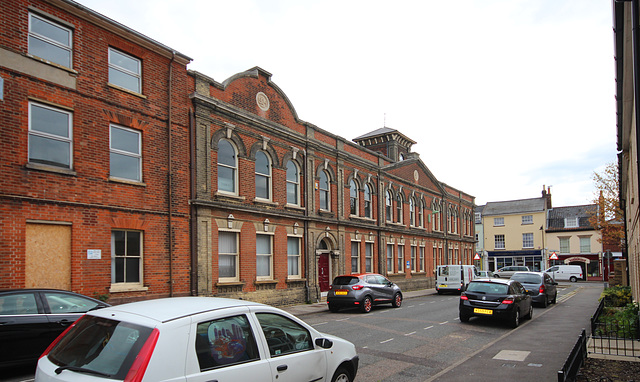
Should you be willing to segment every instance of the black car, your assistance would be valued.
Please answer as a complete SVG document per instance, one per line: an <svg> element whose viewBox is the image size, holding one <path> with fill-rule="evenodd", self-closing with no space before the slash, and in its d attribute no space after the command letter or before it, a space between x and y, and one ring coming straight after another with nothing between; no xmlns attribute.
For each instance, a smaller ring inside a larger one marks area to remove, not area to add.
<svg viewBox="0 0 640 382"><path fill-rule="evenodd" d="M520 282L527 290L532 297L532 301L545 308L550 304L555 304L557 299L557 287L558 283L553 280L550 275L543 272L516 272L510 279Z"/></svg>
<svg viewBox="0 0 640 382"><path fill-rule="evenodd" d="M39 357L52 341L87 311L110 306L102 301L71 292L51 289L17 289L15 290L0 290L0 364L2 368L21 365L35 364Z"/></svg>
<svg viewBox="0 0 640 382"><path fill-rule="evenodd" d="M330 311L336 312L342 307L359 307L361 311L367 313L371 311L373 305L391 303L393 307L400 307L402 302L403 295L401 289L396 284L379 274L368 273L364 274L356 274L339 276L334 279L327 296L327 302Z"/></svg>
<svg viewBox="0 0 640 382"><path fill-rule="evenodd" d="M459 306L459 317L461 322L468 322L471 317L475 316L499 319L505 320L514 328L518 326L521 318L531 319L533 315L532 299L523 286L517 280L493 279L479 279L469 283L466 291L461 294Z"/></svg>

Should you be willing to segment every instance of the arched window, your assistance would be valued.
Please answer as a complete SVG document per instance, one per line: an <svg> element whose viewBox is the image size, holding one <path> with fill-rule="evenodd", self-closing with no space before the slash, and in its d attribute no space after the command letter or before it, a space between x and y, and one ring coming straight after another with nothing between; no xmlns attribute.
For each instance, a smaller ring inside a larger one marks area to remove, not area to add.
<svg viewBox="0 0 640 382"><path fill-rule="evenodd" d="M372 218L372 207L371 209L372 203L371 188L369 184L365 184L364 191L364 214L366 218Z"/></svg>
<svg viewBox="0 0 640 382"><path fill-rule="evenodd" d="M330 211L330 197L329 178L328 173L324 170L320 172L319 181L319 191L320 205L320 209Z"/></svg>
<svg viewBox="0 0 640 382"><path fill-rule="evenodd" d="M237 153L235 148L229 140L221 139L218 143L218 191L238 194L237 185Z"/></svg>
<svg viewBox="0 0 640 382"><path fill-rule="evenodd" d="M359 205L359 192L356 181L351 179L350 184L350 214L353 215L358 215Z"/></svg>
<svg viewBox="0 0 640 382"><path fill-rule="evenodd" d="M402 223L403 221L403 202L402 193L398 192L396 199L396 212L397 210L396 217L396 222L398 223Z"/></svg>
<svg viewBox="0 0 640 382"><path fill-rule="evenodd" d="M415 201L413 197L410 197L409 201L410 217L410 225L413 226L417 226L416 221Z"/></svg>
<svg viewBox="0 0 640 382"><path fill-rule="evenodd" d="M424 227L424 212L425 204L423 199L420 199L419 203L418 204L418 226L422 228Z"/></svg>
<svg viewBox="0 0 640 382"><path fill-rule="evenodd" d="M287 203L294 205L300 205L299 193L300 187L300 180L299 169L296 163L290 160L287 163L286 187L287 195Z"/></svg>
<svg viewBox="0 0 640 382"><path fill-rule="evenodd" d="M261 151L256 152L255 169L255 190L257 198L271 200L271 163L269 158L265 152Z"/></svg>
<svg viewBox="0 0 640 382"><path fill-rule="evenodd" d="M392 212L392 203L393 199L392 194L390 190L386 190L385 201L385 208L386 220L391 222L393 218Z"/></svg>

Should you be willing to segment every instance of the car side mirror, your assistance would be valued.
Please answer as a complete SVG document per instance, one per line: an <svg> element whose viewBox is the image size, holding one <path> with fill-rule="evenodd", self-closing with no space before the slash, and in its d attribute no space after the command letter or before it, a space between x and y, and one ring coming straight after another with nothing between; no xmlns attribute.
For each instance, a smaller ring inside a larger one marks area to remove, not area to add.
<svg viewBox="0 0 640 382"><path fill-rule="evenodd" d="M333 346L333 342L331 340L324 338L318 338L315 340L315 344L320 347L325 349L329 349Z"/></svg>

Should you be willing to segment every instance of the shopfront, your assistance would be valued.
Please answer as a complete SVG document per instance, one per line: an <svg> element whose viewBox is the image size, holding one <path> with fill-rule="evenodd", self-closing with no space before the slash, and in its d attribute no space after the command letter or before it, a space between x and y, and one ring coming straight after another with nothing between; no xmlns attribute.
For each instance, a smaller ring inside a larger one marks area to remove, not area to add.
<svg viewBox="0 0 640 382"><path fill-rule="evenodd" d="M526 266L533 271L539 271L544 270L546 265L540 250L531 250L529 251L488 251L488 263L490 271L496 271L496 270L506 266Z"/></svg>

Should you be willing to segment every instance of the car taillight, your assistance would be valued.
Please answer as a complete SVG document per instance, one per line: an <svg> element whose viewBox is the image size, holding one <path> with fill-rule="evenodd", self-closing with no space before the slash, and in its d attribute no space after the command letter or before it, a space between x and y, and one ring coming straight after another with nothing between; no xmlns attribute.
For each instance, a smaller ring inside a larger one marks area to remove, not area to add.
<svg viewBox="0 0 640 382"><path fill-rule="evenodd" d="M48 355L48 354L60 341L76 324L79 320L83 318L85 315L83 315L60 334L45 350L40 356L39 359L40 359Z"/></svg>
<svg viewBox="0 0 640 382"><path fill-rule="evenodd" d="M468 300L468 297L465 295L461 295L460 299L462 300L466 300L464 301Z"/></svg>
<svg viewBox="0 0 640 382"><path fill-rule="evenodd" d="M514 301L512 297L507 297L509 298L505 298L502 302L504 304L510 304L514 303Z"/></svg>
<svg viewBox="0 0 640 382"><path fill-rule="evenodd" d="M333 287L331 284L329 287L329 290L332 290L333 288Z"/></svg>
<svg viewBox="0 0 640 382"><path fill-rule="evenodd" d="M545 286L543 285L541 285L539 289L539 294L544 294L545 292Z"/></svg>
<svg viewBox="0 0 640 382"><path fill-rule="evenodd" d="M156 344L159 337L159 330L155 328L145 342L135 359L124 380L124 382L140 382L143 378Z"/></svg>
<svg viewBox="0 0 640 382"><path fill-rule="evenodd" d="M355 285L351 288L354 290L360 290L364 288L364 286L362 285Z"/></svg>

